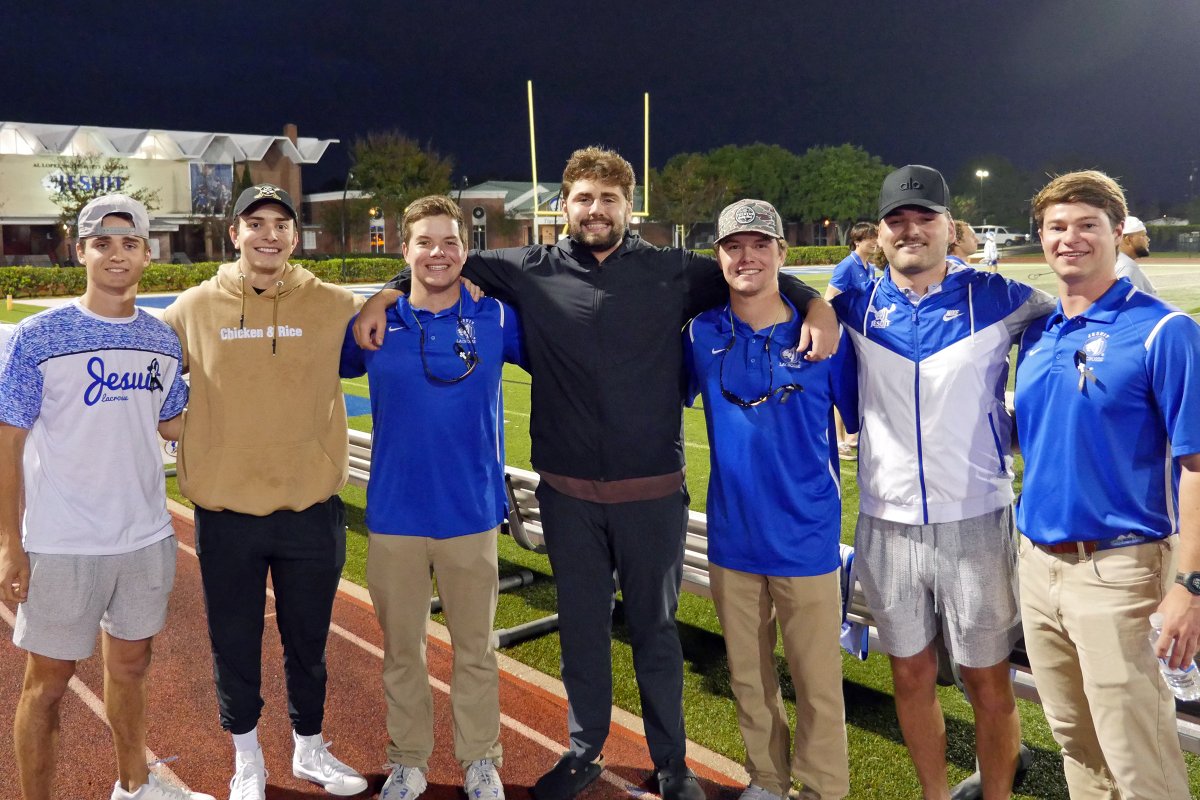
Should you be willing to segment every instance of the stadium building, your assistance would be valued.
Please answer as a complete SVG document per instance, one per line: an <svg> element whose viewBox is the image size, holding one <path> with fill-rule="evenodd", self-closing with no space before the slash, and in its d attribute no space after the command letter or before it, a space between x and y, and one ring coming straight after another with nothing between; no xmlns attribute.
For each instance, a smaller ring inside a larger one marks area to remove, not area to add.
<svg viewBox="0 0 1200 800"><path fill-rule="evenodd" d="M284 125L282 136L10 122L0 122L0 264L50 265L75 263L69 231L60 219L62 210L53 199L73 187L98 187L113 191L145 189L157 192L157 207L151 213L152 252L156 261L215 260L232 254L226 232L235 183L248 168L251 182L275 182L296 198L302 197L301 166L316 164L336 139L300 138L295 125ZM79 157L95 157L100 168L109 158L118 159L128 179L114 178L102 169L89 170L90 174L72 174ZM316 249L316 230L304 227L300 250Z"/></svg>

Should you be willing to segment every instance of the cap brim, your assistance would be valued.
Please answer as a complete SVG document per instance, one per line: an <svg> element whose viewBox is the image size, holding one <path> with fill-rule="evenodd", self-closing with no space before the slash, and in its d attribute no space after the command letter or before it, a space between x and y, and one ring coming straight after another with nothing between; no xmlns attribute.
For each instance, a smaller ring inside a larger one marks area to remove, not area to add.
<svg viewBox="0 0 1200 800"><path fill-rule="evenodd" d="M285 208L293 219L297 219L297 213L288 204L277 198L261 198L248 203L241 211L236 211L235 216L242 216L252 211L259 206L270 203Z"/></svg>
<svg viewBox="0 0 1200 800"><path fill-rule="evenodd" d="M899 208L907 206L919 207L933 211L936 213L947 213L947 207L925 200L915 198L896 201L881 207L878 215L880 219L884 218L886 215Z"/></svg>
<svg viewBox="0 0 1200 800"><path fill-rule="evenodd" d="M733 230L732 231L714 240L713 244L715 245L735 235L746 233L753 233L777 240L782 241L787 238L767 231L752 229Z"/></svg>

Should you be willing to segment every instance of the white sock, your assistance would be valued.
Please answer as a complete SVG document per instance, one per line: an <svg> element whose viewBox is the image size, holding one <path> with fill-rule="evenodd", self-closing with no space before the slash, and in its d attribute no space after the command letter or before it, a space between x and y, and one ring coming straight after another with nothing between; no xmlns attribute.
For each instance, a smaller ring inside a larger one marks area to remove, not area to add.
<svg viewBox="0 0 1200 800"><path fill-rule="evenodd" d="M300 735L293 730L294 741L297 747L302 747L308 749L320 748L323 744L322 732L309 736Z"/></svg>
<svg viewBox="0 0 1200 800"><path fill-rule="evenodd" d="M248 732L243 734L233 734L232 737L235 750L241 752L248 752L252 753L258 750L260 746L257 733L257 726Z"/></svg>

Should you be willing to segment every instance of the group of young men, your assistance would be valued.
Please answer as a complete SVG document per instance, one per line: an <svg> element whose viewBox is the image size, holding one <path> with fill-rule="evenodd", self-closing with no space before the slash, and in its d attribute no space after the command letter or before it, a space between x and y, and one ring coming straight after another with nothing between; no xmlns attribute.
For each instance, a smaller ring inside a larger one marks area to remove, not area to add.
<svg viewBox="0 0 1200 800"><path fill-rule="evenodd" d="M127 699L143 690L151 637L162 627L169 576L150 592L141 577L109 577L114 590L80 589L96 610L63 631L64 588L101 553L174 564L153 427L176 439L186 391L178 375L192 373L179 462L181 488L196 504L197 536L222 725L234 735L234 800L263 798L267 770L256 736L266 573L273 577L295 741L293 771L340 795L362 792L367 782L330 754L322 736L324 647L344 545L345 416L337 375L369 375L375 427L372 480L368 489L368 585L383 632L389 744L384 800L413 800L423 792L434 735L424 650L431 573L436 574L454 647L453 743L470 800L503 800L497 666L489 635L496 604L496 531L505 514L500 365L517 362L532 373L531 440L545 538L557 586L570 748L532 788L537 800L570 800L600 776L612 702L611 611L620 585L652 760L662 800L700 800L704 792L685 761L681 650L675 625L687 511L681 427L682 404L703 397L712 461L707 511L713 597L724 632L750 778L745 800L779 800L799 784L801 798L843 798L850 792L838 638L843 613L838 578L841 505L833 407L859 435L856 569L892 665L898 718L925 798L948 798L945 727L935 691L939 639L959 666L974 713L983 798L1009 797L1021 739L1007 658L1021 631L1074 798L1189 796L1170 692L1160 678L1156 654L1183 664L1200 646L1200 327L1187 316L1116 277L1116 255L1127 213L1119 185L1096 171L1059 176L1033 200L1046 258L1058 278L1059 298L946 258L957 235L940 172L912 164L885 178L872 235L888 261L881 275L847 281L830 305L781 270L787 253L783 222L769 202L741 199L721 212L714 257L649 245L629 232L634 171L616 152L585 147L567 162L562 191L569 235L555 244L467 253L458 205L437 196L414 201L402 219L406 271L355 315L354 298L286 261L296 244L296 211L285 191L263 184L239 197L232 235L241 255L167 310L171 332L132 307L137 278L148 262L146 213L126 198L102 198L80 216L80 258L89 268L89 290L78 303L19 327L0 377L0 436L7 489L0 498L0 591L22 605L15 640L31 652L15 733L26 798L48 796L59 697L103 627L109 709L121 774L113 798L183 798L145 773L143 707ZM70 457L86 446L140 477L138 502L116 500ZM1026 462L1023 494L1013 515L1013 424L1004 402L1010 347L1018 342L1017 425ZM773 659L778 627L796 691L798 726L790 732ZM49 486L71 486L77 520L40 520ZM92 513L98 495L145 519L115 527ZM25 465L25 539L19 525L22 446L37 452ZM1163 634L1152 652L1147 617L1163 612ZM72 426L64 445L53 425Z"/></svg>

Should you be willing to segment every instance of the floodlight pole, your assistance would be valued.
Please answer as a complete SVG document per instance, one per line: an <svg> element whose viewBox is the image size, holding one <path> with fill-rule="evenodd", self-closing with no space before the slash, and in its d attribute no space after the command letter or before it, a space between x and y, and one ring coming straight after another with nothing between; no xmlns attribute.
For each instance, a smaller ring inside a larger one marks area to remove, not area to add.
<svg viewBox="0 0 1200 800"><path fill-rule="evenodd" d="M531 222L531 230L535 244L537 244L537 229L538 209L540 204L538 192L537 166L535 136L532 80L527 80L527 93L529 120L531 156L531 161L533 212Z"/></svg>

